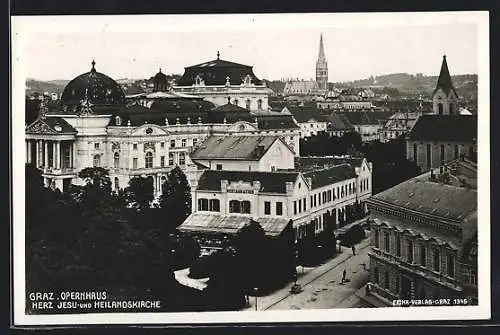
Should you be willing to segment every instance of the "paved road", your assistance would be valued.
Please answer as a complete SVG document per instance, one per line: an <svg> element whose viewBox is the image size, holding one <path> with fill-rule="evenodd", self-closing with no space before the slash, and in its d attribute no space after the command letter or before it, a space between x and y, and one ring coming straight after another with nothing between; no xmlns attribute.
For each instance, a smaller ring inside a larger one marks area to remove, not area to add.
<svg viewBox="0 0 500 335"><path fill-rule="evenodd" d="M264 297L258 297L257 302L258 310L275 310L308 309L346 308L359 307L368 307L365 303L358 298L354 293L366 284L369 275L368 270L363 267L363 262L368 267L369 238L368 237L357 246L357 253L353 256L350 248L343 248L342 253L324 264L314 268L305 268L303 274L300 267L298 267L298 283L302 285L303 289L301 293L293 295L288 292L292 284L288 285L284 288ZM255 310L255 298L250 297L250 305L247 310ZM346 269L346 277L349 281L343 284L340 283L342 275L344 269Z"/></svg>

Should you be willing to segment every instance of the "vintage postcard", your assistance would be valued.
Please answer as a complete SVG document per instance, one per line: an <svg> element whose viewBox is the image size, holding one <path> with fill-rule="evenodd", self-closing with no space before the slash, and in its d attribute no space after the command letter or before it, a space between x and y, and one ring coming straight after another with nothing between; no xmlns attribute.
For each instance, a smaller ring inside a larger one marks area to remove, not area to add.
<svg viewBox="0 0 500 335"><path fill-rule="evenodd" d="M12 17L13 245L14 325L153 324L252 323L338 321L461 320L490 318L489 61L489 25L487 12L402 13L78 16Z"/></svg>

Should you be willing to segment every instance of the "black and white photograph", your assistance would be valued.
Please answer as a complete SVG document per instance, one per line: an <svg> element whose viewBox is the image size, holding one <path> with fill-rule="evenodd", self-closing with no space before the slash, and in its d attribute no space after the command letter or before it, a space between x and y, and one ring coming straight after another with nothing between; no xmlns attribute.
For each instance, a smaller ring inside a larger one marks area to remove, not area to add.
<svg viewBox="0 0 500 335"><path fill-rule="evenodd" d="M272 322L439 320L474 320L490 318L489 43L488 12L162 15L70 16L12 16L12 80L14 324L18 325L267 323Z"/></svg>

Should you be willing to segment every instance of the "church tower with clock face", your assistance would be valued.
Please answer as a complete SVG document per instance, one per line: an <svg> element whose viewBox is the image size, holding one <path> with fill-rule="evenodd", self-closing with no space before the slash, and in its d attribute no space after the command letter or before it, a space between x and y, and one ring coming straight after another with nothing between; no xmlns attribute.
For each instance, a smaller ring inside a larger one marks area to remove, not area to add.
<svg viewBox="0 0 500 335"><path fill-rule="evenodd" d="M318 84L320 90L324 90L325 91L327 90L328 76L328 66L327 61L325 56L323 43L322 34L320 36L319 54L318 59L316 63L316 80Z"/></svg>

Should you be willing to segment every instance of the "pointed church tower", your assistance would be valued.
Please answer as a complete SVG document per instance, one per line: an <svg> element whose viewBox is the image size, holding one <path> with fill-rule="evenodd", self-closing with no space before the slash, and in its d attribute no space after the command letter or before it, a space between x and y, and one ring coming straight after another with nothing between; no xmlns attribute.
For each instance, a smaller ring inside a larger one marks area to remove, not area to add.
<svg viewBox="0 0 500 335"><path fill-rule="evenodd" d="M452 83L451 78L447 64L446 55L444 55L438 80L436 87L433 93L433 110L434 114L445 115L449 115L458 114L458 96Z"/></svg>
<svg viewBox="0 0 500 335"><path fill-rule="evenodd" d="M324 49L322 35L321 33L320 37L319 54L318 59L316 63L316 80L318 84L320 90L327 90L328 76L328 67L326 59L324 52Z"/></svg>

